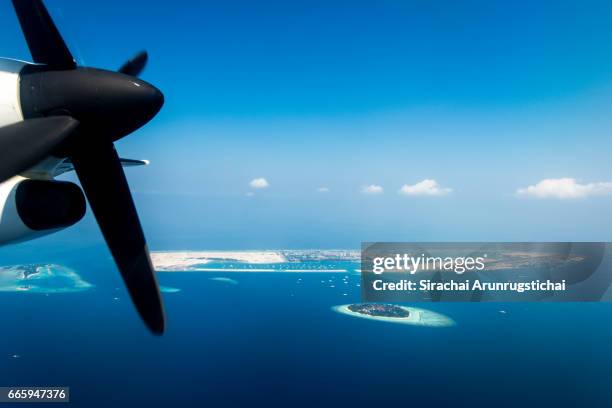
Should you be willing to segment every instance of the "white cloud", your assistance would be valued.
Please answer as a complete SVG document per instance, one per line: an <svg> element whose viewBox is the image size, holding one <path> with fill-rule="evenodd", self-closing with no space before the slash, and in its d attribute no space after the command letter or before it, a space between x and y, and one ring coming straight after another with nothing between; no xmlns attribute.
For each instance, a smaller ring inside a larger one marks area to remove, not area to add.
<svg viewBox="0 0 612 408"><path fill-rule="evenodd" d="M452 192L452 188L444 188L439 185L436 180L430 179L425 179L413 185L406 184L402 186L398 192L403 195L418 196L441 196L446 195Z"/></svg>
<svg viewBox="0 0 612 408"><path fill-rule="evenodd" d="M383 192L383 187L382 187L378 185L371 184L373 185L364 186L362 187L361 192L365 194L375 195L378 194L382 194Z"/></svg>
<svg viewBox="0 0 612 408"><path fill-rule="evenodd" d="M327 187L319 187L317 190L317 192L322 193L326 193L330 192L330 189Z"/></svg>
<svg viewBox="0 0 612 408"><path fill-rule="evenodd" d="M612 194L612 182L597 182L581 184L573 178L560 178L556 179L544 179L534 185L518 189L517 194L523 196L529 196L539 198L574 199L587 197L587 196Z"/></svg>
<svg viewBox="0 0 612 408"><path fill-rule="evenodd" d="M261 189L269 187L269 185L268 181L264 178L258 178L251 180L249 184L250 187L256 189Z"/></svg>

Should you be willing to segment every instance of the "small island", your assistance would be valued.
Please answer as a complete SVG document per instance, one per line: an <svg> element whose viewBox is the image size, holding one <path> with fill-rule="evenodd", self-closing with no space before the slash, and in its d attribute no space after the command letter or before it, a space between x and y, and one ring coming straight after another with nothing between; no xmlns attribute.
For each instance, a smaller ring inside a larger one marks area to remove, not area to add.
<svg viewBox="0 0 612 408"><path fill-rule="evenodd" d="M79 292L91 289L93 285L86 281L78 274L73 270L62 265L50 264L24 264L22 265L0 266L0 292L18 292L41 293L49 294L52 293L64 293Z"/></svg>
<svg viewBox="0 0 612 408"><path fill-rule="evenodd" d="M454 326L455 322L450 318L439 313L424 309L385 303L359 303L355 304L340 305L332 308L336 312L347 315L360 318L385 322L406 324L418 326L437 327L447 327Z"/></svg>
<svg viewBox="0 0 612 408"><path fill-rule="evenodd" d="M373 316L387 317L394 318L407 318L410 314L409 310L396 305L388 304L365 303L363 304L357 304L349 305L348 309L353 312Z"/></svg>

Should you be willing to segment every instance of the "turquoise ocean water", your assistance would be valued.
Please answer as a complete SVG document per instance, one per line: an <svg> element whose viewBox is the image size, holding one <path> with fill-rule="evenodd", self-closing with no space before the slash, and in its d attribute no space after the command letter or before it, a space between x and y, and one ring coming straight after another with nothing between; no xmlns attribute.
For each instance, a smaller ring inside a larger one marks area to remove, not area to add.
<svg viewBox="0 0 612 408"><path fill-rule="evenodd" d="M72 252L44 251L28 252L26 263L62 265L93 286L67 292L0 291L0 386L71 386L72 406L283 406L373 406L540 407L608 407L612 397L609 381L612 376L612 304L419 304L454 319L456 326L440 328L418 327L362 319L335 313L332 306L360 301L360 280L357 260L295 261L290 265L255 265L232 263L231 267L291 269L312 269L306 272L160 272L159 282L168 289L164 296L168 318L167 334L160 338L152 337L140 322L105 248L96 246ZM3 251L2 265L24 264L25 253ZM75 285L74 279L59 278L49 283L53 288ZM207 268L228 268L226 261L206 264ZM316 270L346 270L333 273Z"/></svg>

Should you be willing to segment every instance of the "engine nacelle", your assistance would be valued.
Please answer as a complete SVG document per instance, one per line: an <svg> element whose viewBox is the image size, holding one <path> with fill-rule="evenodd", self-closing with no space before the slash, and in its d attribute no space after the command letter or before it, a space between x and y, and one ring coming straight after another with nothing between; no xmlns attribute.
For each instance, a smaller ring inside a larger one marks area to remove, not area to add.
<svg viewBox="0 0 612 408"><path fill-rule="evenodd" d="M6 126L24 120L20 100L20 73L27 64L23 62L0 58L0 126Z"/></svg>
<svg viewBox="0 0 612 408"><path fill-rule="evenodd" d="M16 176L0 184L0 244L21 241L52 233L72 225L82 219L86 210L85 196L78 185L65 181L32 179Z"/></svg>

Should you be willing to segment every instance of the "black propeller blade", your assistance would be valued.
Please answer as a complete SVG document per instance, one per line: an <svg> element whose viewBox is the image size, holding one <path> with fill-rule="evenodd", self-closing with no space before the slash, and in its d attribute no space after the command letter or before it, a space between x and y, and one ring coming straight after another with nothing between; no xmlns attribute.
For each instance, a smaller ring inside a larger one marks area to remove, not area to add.
<svg viewBox="0 0 612 408"><path fill-rule="evenodd" d="M71 157L77 174L91 207L136 307L148 327L157 335L164 332L165 320L158 285L141 226L119 158L111 141L98 140L94 142L85 141L77 144Z"/></svg>
<svg viewBox="0 0 612 408"><path fill-rule="evenodd" d="M135 77L139 76L145 67L148 60L148 53L145 51L141 51L125 63L118 71L118 72Z"/></svg>
<svg viewBox="0 0 612 408"><path fill-rule="evenodd" d="M72 69L76 67L75 60L66 45L62 37L41 0L13 0L14 7L34 61L35 63L45 64L54 69Z"/></svg>
<svg viewBox="0 0 612 408"><path fill-rule="evenodd" d="M71 159L86 196L139 314L151 331L157 334L163 333L165 326L164 312L158 285L144 236L125 176L113 143L144 125L157 114L164 102L163 94L155 87L133 76L141 72L147 62L147 53L140 53L121 68L121 73L92 68L77 67L70 53L41 0L12 0L35 63L45 64L22 70L20 77L20 93L23 115L27 120L15 127L0 128L0 152L8 152L17 159L7 160L5 175L9 177L23 169L26 161L31 165L48 155L63 134L48 125L43 127L38 123L60 125L58 121L64 120L63 133L70 134L78 122L78 131L54 153ZM60 111L70 117L59 118L33 119L57 114Z"/></svg>
<svg viewBox="0 0 612 408"><path fill-rule="evenodd" d="M71 117L65 116L30 119L0 128L0 151L2 155L0 162L0 182L5 180L33 166L47 156L50 152L67 138L75 129L79 122Z"/></svg>

